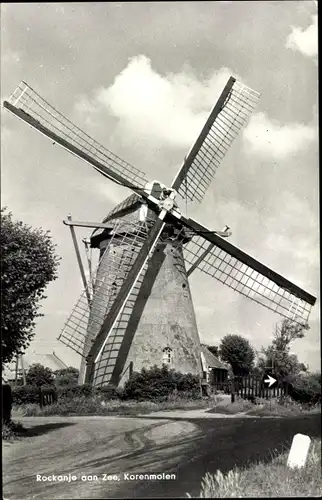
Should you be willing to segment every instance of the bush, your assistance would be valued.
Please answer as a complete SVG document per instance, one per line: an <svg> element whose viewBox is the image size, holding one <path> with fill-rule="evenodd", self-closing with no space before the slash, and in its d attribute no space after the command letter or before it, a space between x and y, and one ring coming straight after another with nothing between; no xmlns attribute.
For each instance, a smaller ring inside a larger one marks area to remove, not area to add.
<svg viewBox="0 0 322 500"><path fill-rule="evenodd" d="M185 393L189 392L190 397L195 398L200 397L200 385L199 376L190 374L183 374L170 369L165 364L162 368L156 367L156 365L148 370L143 368L140 373L138 372L134 372L130 380L127 381L124 387L123 394L123 399L146 400L158 400L158 401L167 399L169 395L175 392L179 394L185 392Z"/></svg>
<svg viewBox="0 0 322 500"><path fill-rule="evenodd" d="M110 385L105 385L107 386L96 387L94 390L94 394L98 396L104 401L114 400L119 399L123 399L123 390L122 388L118 388L114 386Z"/></svg>
<svg viewBox="0 0 322 500"><path fill-rule="evenodd" d="M314 405L321 403L321 373L312 373L310 374L305 374L297 376L293 383L289 385L289 395L293 400L303 404Z"/></svg>
<svg viewBox="0 0 322 500"><path fill-rule="evenodd" d="M31 386L25 385L27 386L21 386L13 387L12 389L12 393L13 403L17 405L33 403L35 403L39 404L40 399L39 392L39 387L35 386Z"/></svg>
<svg viewBox="0 0 322 500"><path fill-rule="evenodd" d="M77 385L78 382L79 370L73 367L69 367L64 369L58 370L54 372L55 377L55 381L54 382L56 387L64 387L68 386Z"/></svg>
<svg viewBox="0 0 322 500"><path fill-rule="evenodd" d="M88 397L94 394L95 389L89 384L84 384L82 385L74 385L62 387L58 388L57 393L59 398L67 399L77 397L83 397L81 396Z"/></svg>
<svg viewBox="0 0 322 500"><path fill-rule="evenodd" d="M31 366L28 371L26 377L26 381L27 385L34 385L36 386L49 385L53 384L54 380L54 375L51 369L40 364L36 363Z"/></svg>
<svg viewBox="0 0 322 500"><path fill-rule="evenodd" d="M5 441L12 441L17 437L26 432L26 430L22 425L20 422L16 422L10 421L11 422L6 422L2 427L2 439Z"/></svg>

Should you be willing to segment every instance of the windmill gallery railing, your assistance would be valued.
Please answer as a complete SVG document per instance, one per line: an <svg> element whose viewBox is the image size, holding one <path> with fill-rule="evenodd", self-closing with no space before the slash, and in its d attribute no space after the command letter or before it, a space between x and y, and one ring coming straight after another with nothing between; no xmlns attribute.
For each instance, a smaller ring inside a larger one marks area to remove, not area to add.
<svg viewBox="0 0 322 500"><path fill-rule="evenodd" d="M228 394L234 394L244 399L261 398L278 398L287 396L289 391L289 387L287 383L282 381L277 381L273 387L269 388L264 382L263 377L255 377L250 375L245 377L237 377L228 380L224 383L220 382L215 382L213 385L213 389L223 391Z"/></svg>

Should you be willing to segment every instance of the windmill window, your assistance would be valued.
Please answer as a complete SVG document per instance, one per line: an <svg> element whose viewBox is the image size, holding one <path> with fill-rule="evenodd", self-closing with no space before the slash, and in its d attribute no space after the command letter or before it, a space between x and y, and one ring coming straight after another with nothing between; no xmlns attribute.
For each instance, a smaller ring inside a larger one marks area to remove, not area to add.
<svg viewBox="0 0 322 500"><path fill-rule="evenodd" d="M167 364L171 364L172 360L172 349L169 347L165 347L167 348L164 348L162 352L163 352L163 363Z"/></svg>

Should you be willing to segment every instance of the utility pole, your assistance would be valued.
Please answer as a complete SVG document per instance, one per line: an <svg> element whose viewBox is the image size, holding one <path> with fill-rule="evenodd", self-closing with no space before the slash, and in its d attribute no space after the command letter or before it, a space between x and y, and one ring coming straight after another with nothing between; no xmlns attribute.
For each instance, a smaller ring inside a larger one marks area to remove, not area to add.
<svg viewBox="0 0 322 500"><path fill-rule="evenodd" d="M26 385L26 376L25 372L23 359L23 355L21 355L21 363L22 373L23 381L23 385Z"/></svg>

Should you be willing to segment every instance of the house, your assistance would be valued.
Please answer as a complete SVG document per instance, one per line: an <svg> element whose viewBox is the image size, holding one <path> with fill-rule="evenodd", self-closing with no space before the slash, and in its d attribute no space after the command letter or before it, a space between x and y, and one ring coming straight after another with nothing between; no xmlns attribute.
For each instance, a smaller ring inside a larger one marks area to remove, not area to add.
<svg viewBox="0 0 322 500"><path fill-rule="evenodd" d="M207 382L210 387L218 389L222 389L228 380L228 375L230 367L226 364L220 361L206 346L202 345L201 348L201 357L203 368L203 380Z"/></svg>

